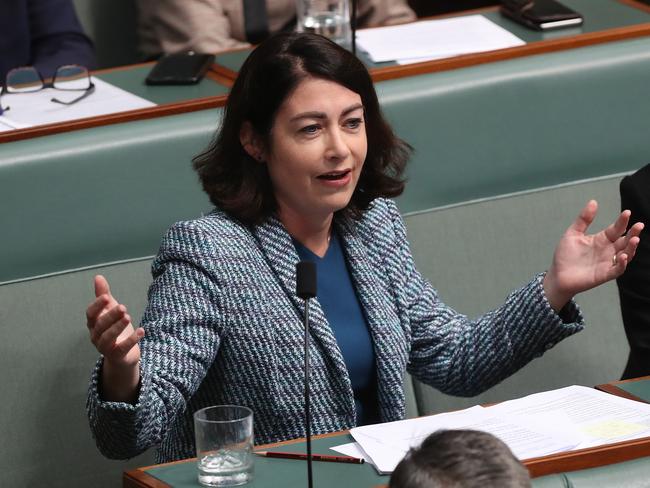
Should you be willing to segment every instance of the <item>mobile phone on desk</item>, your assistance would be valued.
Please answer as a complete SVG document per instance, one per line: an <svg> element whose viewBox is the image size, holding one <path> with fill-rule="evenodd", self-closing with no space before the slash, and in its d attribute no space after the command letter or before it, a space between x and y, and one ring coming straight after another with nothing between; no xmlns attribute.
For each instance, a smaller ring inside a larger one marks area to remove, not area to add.
<svg viewBox="0 0 650 488"><path fill-rule="evenodd" d="M502 0L501 13L519 23L536 30L549 30L572 26L578 26L583 23L583 19L582 15L566 6L555 0Z"/></svg>
<svg viewBox="0 0 650 488"><path fill-rule="evenodd" d="M189 51L190 52L175 53L162 56L156 63L144 81L148 85L175 85L196 84L201 80L212 63L214 62L215 56L211 54L202 54Z"/></svg>

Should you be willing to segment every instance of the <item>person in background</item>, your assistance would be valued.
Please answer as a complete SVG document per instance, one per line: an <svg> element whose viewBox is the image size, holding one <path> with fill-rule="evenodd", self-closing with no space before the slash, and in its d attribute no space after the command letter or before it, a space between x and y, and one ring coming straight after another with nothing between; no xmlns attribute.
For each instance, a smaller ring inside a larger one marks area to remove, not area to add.
<svg viewBox="0 0 650 488"><path fill-rule="evenodd" d="M531 488L531 481L528 471L513 454L506 444L492 434L474 430L439 430L428 436L419 447L412 448L398 465L390 477L389 488Z"/></svg>
<svg viewBox="0 0 650 488"><path fill-rule="evenodd" d="M44 79L51 78L59 66L73 64L84 66L90 70L97 67L92 42L84 33L76 14L71 0L3 0L0 6L0 84L4 84L7 72L14 68L24 66L34 66Z"/></svg>
<svg viewBox="0 0 650 488"><path fill-rule="evenodd" d="M95 298L85 312L90 340L101 355L92 374L87 402L90 425L100 450L109 457L128 458L157 445L157 463L195 456L192 413L206 406L220 404L248 405L254 412L257 445L304 436L304 337L302 303L296 295L296 263L307 258L317 264L318 296L310 308L311 336L312 434L348 429L354 426L402 419L405 415L404 375L407 371L417 379L449 394L472 396L485 391L584 326L584 320L572 296L618 277L635 254L642 223L625 230L631 213L623 211L610 226L592 235L586 232L597 213L597 202L589 201L558 242L549 268L507 296L501 306L473 320L448 307L416 269L399 209L392 199L404 191L404 172L411 150L384 119L370 74L358 58L330 40L315 34L279 33L262 42L246 59L229 94L220 128L210 147L193 161L203 186L215 207L208 215L171 226L152 265L153 280L141 326L134 329L127 307L117 301L103 276L95 277Z"/></svg>
<svg viewBox="0 0 650 488"><path fill-rule="evenodd" d="M164 54L192 50L196 52L210 53L257 44L273 33L296 29L296 0L194 0L190 2L183 0L138 0L138 17L140 45L141 53L149 60ZM416 16L409 6L407 0L358 0L358 27L368 27L397 24L414 21Z"/></svg>
<svg viewBox="0 0 650 488"><path fill-rule="evenodd" d="M650 375L650 241L642 239L637 251L637 255L625 274L617 279L623 321L630 348L628 361L621 379L627 379ZM634 218L629 224L650 218L650 163L632 175L625 176L620 184L621 206L626 209L630 209Z"/></svg>

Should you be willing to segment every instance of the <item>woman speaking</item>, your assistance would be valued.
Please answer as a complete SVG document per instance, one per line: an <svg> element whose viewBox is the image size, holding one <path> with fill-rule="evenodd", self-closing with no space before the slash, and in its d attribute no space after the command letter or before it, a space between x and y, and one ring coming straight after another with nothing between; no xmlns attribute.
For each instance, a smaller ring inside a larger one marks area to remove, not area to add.
<svg viewBox="0 0 650 488"><path fill-rule="evenodd" d="M311 336L312 432L316 434L345 429L365 423L397 420L405 416L404 372L448 394L473 396L499 382L556 343L583 328L583 319L571 297L621 275L636 249L643 224L636 224L625 234L630 212L623 212L608 228L594 235L585 234L596 213L596 202L590 201L560 239L548 270L508 296L502 306L472 321L446 306L415 268L402 219L391 198L403 193L403 173L411 148L396 136L383 118L371 78L359 59L330 41L317 35L285 33L274 36L257 47L245 62L229 96L221 128L211 146L193 161L203 186L216 208L208 215L171 226L152 265L153 281L141 326L135 329L125 306L115 300L104 277L95 277L95 298L86 311L91 341L101 354L91 379L87 407L92 431L103 454L115 458L130 458L152 446L158 446L157 463L194 456L192 412L212 404L248 405L255 413L255 442L266 443L304 436L303 397L303 305L295 293L295 266L302 257L317 262L319 295L312 309Z"/></svg>

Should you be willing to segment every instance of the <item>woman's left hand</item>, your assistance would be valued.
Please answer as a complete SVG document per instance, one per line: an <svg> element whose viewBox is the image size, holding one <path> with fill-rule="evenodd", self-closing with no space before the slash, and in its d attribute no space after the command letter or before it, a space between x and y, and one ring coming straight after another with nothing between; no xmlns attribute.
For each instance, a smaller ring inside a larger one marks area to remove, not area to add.
<svg viewBox="0 0 650 488"><path fill-rule="evenodd" d="M598 205L595 200L590 200L572 225L568 228L560 240L555 250L552 264L544 279L544 289L547 299L554 310L559 311L575 294L595 287L619 276L624 272L628 263L633 257L640 240L639 235L645 224L638 222L625 233L631 214L629 210L623 211L614 223L596 234L588 235L586 231L596 216Z"/></svg>

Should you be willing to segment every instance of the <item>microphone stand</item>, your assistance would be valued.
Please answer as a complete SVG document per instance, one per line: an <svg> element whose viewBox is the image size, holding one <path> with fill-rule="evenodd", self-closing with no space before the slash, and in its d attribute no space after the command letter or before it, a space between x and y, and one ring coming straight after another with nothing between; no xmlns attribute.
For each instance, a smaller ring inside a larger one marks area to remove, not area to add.
<svg viewBox="0 0 650 488"><path fill-rule="evenodd" d="M304 391L305 393L305 411L306 433L308 482L308 488L313 488L312 463L311 440L310 392L309 384L310 374L309 347L309 299L316 296L317 281L316 280L316 264L310 261L302 261L297 264L296 271L296 287L297 295L305 301L304 329L305 385Z"/></svg>
<svg viewBox="0 0 650 488"><path fill-rule="evenodd" d="M313 488L312 467L311 434L310 401L310 393L309 384L310 372L309 349L309 298L305 298L305 318L304 323L305 335L304 339L305 359L305 408L306 430L307 465L308 473L308 487Z"/></svg>

